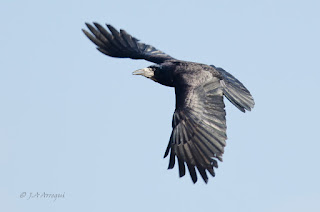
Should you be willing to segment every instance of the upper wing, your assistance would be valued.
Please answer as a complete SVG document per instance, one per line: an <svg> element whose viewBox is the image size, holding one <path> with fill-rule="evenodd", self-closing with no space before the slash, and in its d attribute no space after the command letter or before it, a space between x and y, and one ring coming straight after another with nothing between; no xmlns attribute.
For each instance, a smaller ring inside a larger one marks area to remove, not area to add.
<svg viewBox="0 0 320 212"><path fill-rule="evenodd" d="M155 47L139 42L139 40L135 38L130 35L125 31L121 29L120 32L110 25L106 25L110 32L97 23L94 23L95 27L87 23L86 24L87 26L91 32L91 33L83 29L82 30L85 34L91 41L97 45L97 49L101 52L109 56L114 57L123 58L140 59L144 59L151 62L159 64L167 60L175 59L161 51L157 50Z"/></svg>
<svg viewBox="0 0 320 212"><path fill-rule="evenodd" d="M182 86L176 87L176 109L173 118L173 129L167 149L165 153L165 157L170 153L169 169L173 168L175 163L175 156L177 156L179 167L180 178L185 175L185 163L186 163L192 179L194 183L197 181L195 166L206 183L208 178L205 170L208 170L211 175L215 175L213 167L218 167L217 161L214 158L221 160L226 144L226 123L223 97L223 93L219 78L214 77L206 83L196 86Z"/></svg>

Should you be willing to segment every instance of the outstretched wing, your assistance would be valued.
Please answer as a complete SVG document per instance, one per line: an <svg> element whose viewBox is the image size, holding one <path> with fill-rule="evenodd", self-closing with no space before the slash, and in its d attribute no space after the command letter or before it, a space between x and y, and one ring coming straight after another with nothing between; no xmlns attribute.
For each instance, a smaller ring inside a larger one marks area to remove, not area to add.
<svg viewBox="0 0 320 212"><path fill-rule="evenodd" d="M195 86L180 86L176 87L176 109L173 118L173 129L167 149L164 158L170 153L169 169L173 168L175 164L175 158L177 157L178 161L180 178L185 175L185 163L187 166L194 184L197 180L197 176L195 168L197 168L204 181L207 183L208 179L206 171L207 169L213 177L215 174L213 168L218 166L216 158L222 161L222 156L226 142L226 123L223 96L223 91L218 77L213 77L208 82Z"/></svg>
<svg viewBox="0 0 320 212"><path fill-rule="evenodd" d="M167 60L175 59L170 56L150 45L139 42L139 40L133 37L124 30L117 31L114 27L110 25L106 25L109 30L107 30L97 23L92 23L95 25L93 26L87 23L86 24L91 33L83 29L82 30L85 34L91 41L97 45L97 49L101 52L107 55L112 57L123 58L140 59L144 59L151 62L159 64Z"/></svg>

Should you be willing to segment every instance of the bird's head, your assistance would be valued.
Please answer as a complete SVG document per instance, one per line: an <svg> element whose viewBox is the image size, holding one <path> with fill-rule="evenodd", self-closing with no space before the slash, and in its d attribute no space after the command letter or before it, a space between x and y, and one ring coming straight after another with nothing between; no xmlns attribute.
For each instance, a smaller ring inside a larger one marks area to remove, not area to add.
<svg viewBox="0 0 320 212"><path fill-rule="evenodd" d="M156 73L155 72L161 67L154 65L153 65L149 66L149 67L137 70L132 73L134 75L141 75L145 77L153 80L157 82L156 78L155 77Z"/></svg>

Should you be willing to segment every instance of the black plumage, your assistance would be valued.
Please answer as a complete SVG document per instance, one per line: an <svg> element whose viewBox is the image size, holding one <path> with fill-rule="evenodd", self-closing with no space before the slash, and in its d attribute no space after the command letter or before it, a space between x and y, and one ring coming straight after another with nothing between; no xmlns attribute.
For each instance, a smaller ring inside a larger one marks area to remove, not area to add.
<svg viewBox="0 0 320 212"><path fill-rule="evenodd" d="M97 49L104 54L112 57L138 59L143 59L157 64L133 72L133 74L142 75L155 81L161 84L175 88L176 100L176 108L173 117L172 125L173 129L170 138L164 157L170 156L168 169L174 168L176 158L179 168L179 173L180 177L185 176L185 164L186 164L191 176L193 183L197 181L196 168L206 184L208 180L206 169L212 176L216 176L213 168L219 167L216 159L222 161L222 157L227 138L226 131L226 118L225 106L223 100L223 95L242 112L249 111L254 107L254 101L250 93L241 82L223 69L203 64L178 60L172 57L150 45L139 42L139 40L133 37L123 30L118 31L110 25L106 25L108 30L95 22L94 25L86 24L91 33L85 30L82 30L90 40L97 45Z"/></svg>

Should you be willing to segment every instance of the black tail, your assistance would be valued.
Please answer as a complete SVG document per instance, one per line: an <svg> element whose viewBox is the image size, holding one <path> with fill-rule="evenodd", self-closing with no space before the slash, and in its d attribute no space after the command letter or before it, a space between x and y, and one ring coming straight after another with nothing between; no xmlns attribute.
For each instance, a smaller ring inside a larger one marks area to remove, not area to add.
<svg viewBox="0 0 320 212"><path fill-rule="evenodd" d="M252 96L245 86L238 80L228 72L221 68L214 68L222 74L223 78L220 82L223 88L223 91L226 98L232 103L240 110L245 113L245 110L251 111L255 104Z"/></svg>

